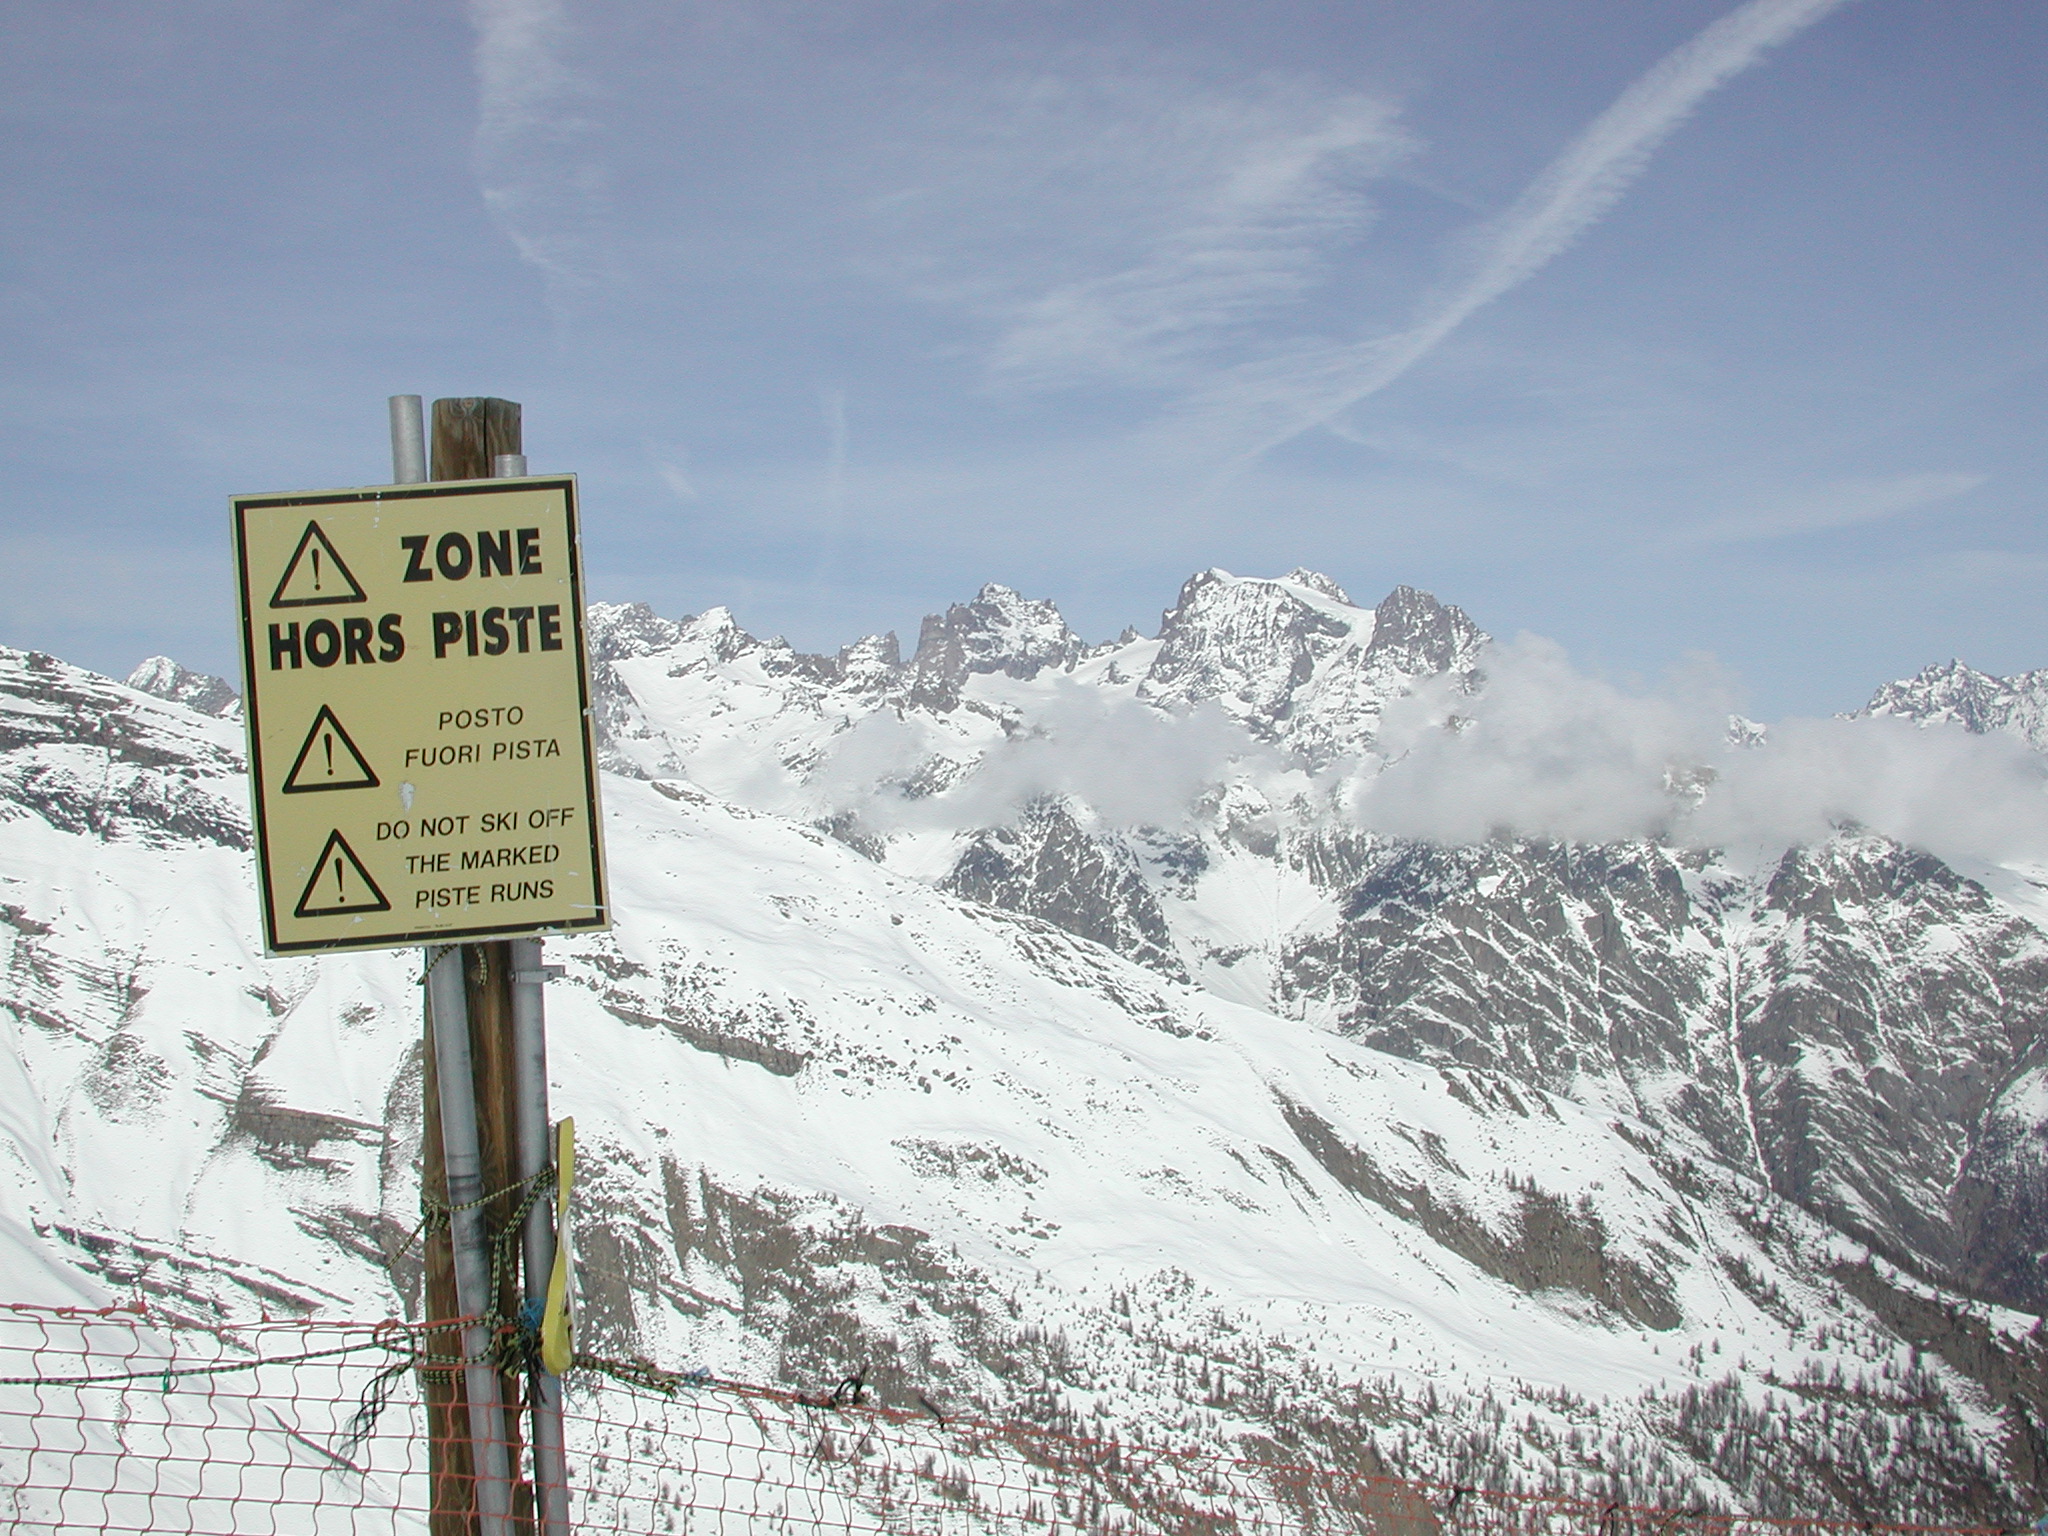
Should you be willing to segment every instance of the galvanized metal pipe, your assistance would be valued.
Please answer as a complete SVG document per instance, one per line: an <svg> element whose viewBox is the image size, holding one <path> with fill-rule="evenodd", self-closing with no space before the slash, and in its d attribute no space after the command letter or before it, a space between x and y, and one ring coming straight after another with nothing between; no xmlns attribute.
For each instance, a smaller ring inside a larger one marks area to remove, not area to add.
<svg viewBox="0 0 2048 1536"><path fill-rule="evenodd" d="M396 395L388 398L394 484L424 483L429 479L422 397L418 395Z"/></svg>
<svg viewBox="0 0 2048 1536"><path fill-rule="evenodd" d="M547 1166L551 1151L543 986L555 968L544 965L543 941L537 938L512 940L513 967L512 1016L514 1084L517 1104L516 1145L519 1177L531 1180ZM561 1378L536 1365L532 1373L532 1435L536 1505L542 1536L570 1536ZM523 1229L524 1298L535 1310L544 1305L556 1247L553 1200L535 1200Z"/></svg>
<svg viewBox="0 0 2048 1536"><path fill-rule="evenodd" d="M484 1193L473 1080L466 987L460 948L429 950L428 988L458 1304L466 1317L478 1318L491 1307L491 1270L482 1200ZM464 1374L476 1483L479 1536L511 1536L512 1491L507 1436L496 1366L486 1357L491 1341L485 1327L473 1322L463 1329Z"/></svg>

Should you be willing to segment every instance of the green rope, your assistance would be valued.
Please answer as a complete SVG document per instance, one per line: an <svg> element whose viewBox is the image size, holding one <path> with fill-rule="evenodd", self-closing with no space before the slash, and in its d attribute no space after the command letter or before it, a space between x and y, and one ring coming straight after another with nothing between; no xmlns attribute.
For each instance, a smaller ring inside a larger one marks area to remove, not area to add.
<svg viewBox="0 0 2048 1536"><path fill-rule="evenodd" d="M555 1169L551 1164L532 1178L520 1180L472 1200L450 1205L437 1199L423 1187L421 1194L421 1219L401 1246L386 1262L387 1271L398 1264L424 1236L449 1229L454 1213L483 1207L517 1191L528 1190L528 1196L514 1222L515 1227L523 1223L524 1216L539 1191L554 1188Z"/></svg>
<svg viewBox="0 0 2048 1536"><path fill-rule="evenodd" d="M48 1386L55 1387L109 1385L127 1382L152 1381L163 1383L159 1390L168 1391L173 1378L213 1376L337 1357L374 1348L395 1349L403 1347L383 1340L371 1340L326 1349L289 1355L188 1367L164 1366L125 1372L62 1377L34 1376L0 1378L0 1387L23 1386Z"/></svg>
<svg viewBox="0 0 2048 1536"><path fill-rule="evenodd" d="M557 1169L551 1162L536 1174L477 1198L450 1207L422 1190L423 1220L389 1262L394 1266L425 1232L446 1229L455 1211L481 1208L514 1193L524 1192L505 1224L490 1238L491 1268L485 1308L477 1321L489 1340L481 1354L443 1355L415 1348L377 1373L365 1387L343 1443L347 1455L366 1440L396 1390L398 1381L409 1371L431 1369L453 1370L488 1363L505 1375L531 1369L538 1360L538 1330L506 1318L499 1303L527 1219L536 1203L556 1187Z"/></svg>
<svg viewBox="0 0 2048 1536"><path fill-rule="evenodd" d="M508 1373L531 1368L538 1357L537 1329L509 1324L498 1303L526 1221L536 1203L556 1187L556 1168L551 1164L536 1174L470 1201L450 1206L423 1192L421 1222L389 1262L395 1265L425 1233L447 1227L454 1212L483 1207L512 1194L523 1194L507 1222L491 1239L492 1255L488 1304L479 1321L492 1341L480 1355L440 1353L386 1337L288 1355L181 1367L166 1364L135 1370L77 1375L0 1377L0 1387L87 1387L152 1382L166 1395L179 1379L216 1377L274 1366L288 1366L380 1349L399 1356L377 1372L365 1389L344 1443L354 1448L366 1439L404 1374L421 1369L455 1370L487 1362ZM629 1364L578 1357L577 1366L587 1365L628 1382L671 1396L684 1379L639 1361Z"/></svg>
<svg viewBox="0 0 2048 1536"><path fill-rule="evenodd" d="M655 1393L672 1400L683 1386L707 1386L711 1381L708 1372L680 1373L664 1370L647 1361L639 1359L623 1361L578 1353L573 1359L572 1368L592 1370L626 1385Z"/></svg>

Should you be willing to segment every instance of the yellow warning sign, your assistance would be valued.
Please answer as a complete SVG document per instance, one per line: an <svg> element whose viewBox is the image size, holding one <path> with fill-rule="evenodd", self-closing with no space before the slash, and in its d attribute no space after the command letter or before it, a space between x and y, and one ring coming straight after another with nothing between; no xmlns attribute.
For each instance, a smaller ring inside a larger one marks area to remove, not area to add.
<svg viewBox="0 0 2048 1536"><path fill-rule="evenodd" d="M573 477L540 477L234 498L233 511L259 876L269 953L383 947L608 927Z"/></svg>

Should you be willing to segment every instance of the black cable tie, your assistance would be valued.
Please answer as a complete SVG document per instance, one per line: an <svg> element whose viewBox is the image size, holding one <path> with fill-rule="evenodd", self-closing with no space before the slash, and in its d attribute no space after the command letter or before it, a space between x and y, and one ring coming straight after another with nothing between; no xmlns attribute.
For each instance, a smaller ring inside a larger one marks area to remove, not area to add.
<svg viewBox="0 0 2048 1536"><path fill-rule="evenodd" d="M861 1394L866 1388L867 1369L864 1365L855 1375L844 1378L837 1388L824 1399L820 1405L836 1408L860 1405Z"/></svg>

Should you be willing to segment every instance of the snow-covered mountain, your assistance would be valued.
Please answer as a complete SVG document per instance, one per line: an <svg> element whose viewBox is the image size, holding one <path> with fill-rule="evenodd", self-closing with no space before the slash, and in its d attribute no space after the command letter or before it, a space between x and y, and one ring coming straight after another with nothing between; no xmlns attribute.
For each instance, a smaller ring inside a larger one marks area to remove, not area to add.
<svg viewBox="0 0 2048 1536"><path fill-rule="evenodd" d="M1385 708L1422 684L1483 687L1487 638L1458 610L1404 587L1367 610L1314 572L1261 581L1211 570L1189 580L1155 636L1088 645L1046 604L997 586L925 622L912 657L883 635L822 658L746 634L725 610L670 621L634 605L592 611L617 928L550 947L553 1092L591 1149L580 1240L589 1327L607 1350L809 1385L870 1365L885 1390L1159 1439L1189 1434L1467 1482L1574 1488L1762 1511L2016 1522L2047 1483L2048 950L2023 873L1961 872L1858 827L1759 864L1660 843L1440 845L1387 838L1319 813L1337 776L1372 770ZM408 954L268 962L258 955L235 721L172 701L187 673L145 667L129 688L38 655L0 651L0 937L7 945L0 1237L38 1300L139 1288L201 1313L417 1306L417 1272L384 1268L417 1217L419 992Z"/></svg>
<svg viewBox="0 0 2048 1536"><path fill-rule="evenodd" d="M223 718L240 718L240 698L234 687L222 678L189 670L167 656L153 656L140 663L126 679L128 687L161 699L183 704L200 713Z"/></svg>
<svg viewBox="0 0 2048 1536"><path fill-rule="evenodd" d="M1954 659L1946 663L1929 665L1913 678L1882 685L1858 715L1899 716L1920 721L1954 723L1977 735L2001 730L2019 737L2040 751L2048 751L2048 668L2004 677L1979 672Z"/></svg>

